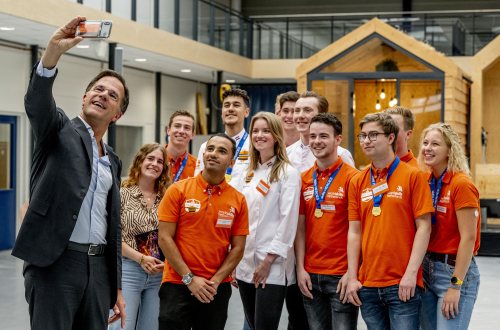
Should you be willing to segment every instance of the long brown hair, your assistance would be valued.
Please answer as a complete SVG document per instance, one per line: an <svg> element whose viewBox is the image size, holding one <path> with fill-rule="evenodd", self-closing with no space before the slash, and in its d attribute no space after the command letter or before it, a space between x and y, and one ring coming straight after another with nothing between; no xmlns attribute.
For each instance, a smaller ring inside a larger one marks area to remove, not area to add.
<svg viewBox="0 0 500 330"><path fill-rule="evenodd" d="M122 183L122 187L128 187L139 184L138 183L141 172L141 167L148 154L156 150L160 150L162 152L164 160L163 169L161 175L156 179L155 184L155 189L158 193L161 198L170 184L171 184L169 174L169 167L167 155L165 148L161 145L157 143L152 143L150 144L146 144L141 147L135 156L131 165L129 169L128 176Z"/></svg>
<svg viewBox="0 0 500 330"><path fill-rule="evenodd" d="M279 117L272 113L268 112L259 112L252 117L249 131L251 136L256 120L261 119L265 120L268 125L274 140L275 140L274 147L274 152L276 159L272 167L269 177L269 183L278 182L284 171L285 165L290 163L289 159L288 159L284 142L282 125ZM250 143L249 153L250 155L250 163L248 169L248 173L256 170L258 166L260 158L260 152L253 147L253 143Z"/></svg>

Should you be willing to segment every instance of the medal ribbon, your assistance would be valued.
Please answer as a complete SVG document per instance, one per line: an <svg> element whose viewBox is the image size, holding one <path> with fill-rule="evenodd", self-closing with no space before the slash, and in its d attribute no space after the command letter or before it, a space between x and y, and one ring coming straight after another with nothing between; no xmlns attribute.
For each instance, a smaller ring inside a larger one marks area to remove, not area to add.
<svg viewBox="0 0 500 330"><path fill-rule="evenodd" d="M185 169L188 158L188 154L186 151L186 155L183 160L173 180L174 183L178 181L181 175L182 174L184 169Z"/></svg>
<svg viewBox="0 0 500 330"><path fill-rule="evenodd" d="M325 185L321 194L320 196L319 191L318 183L316 170L313 172L313 176L314 192L316 203L316 209L321 209L321 202L323 202L325 198L327 192L331 184L335 178L341 168L343 163L335 170L335 171L331 173Z"/></svg>
<svg viewBox="0 0 500 330"><path fill-rule="evenodd" d="M388 185L389 179L390 177L399 164L400 163L400 159L396 155L395 159L389 169L387 174L386 181ZM373 201L374 207L380 207L380 205L383 195L383 193L373 197ZM370 171L371 185L373 186L376 184L373 173L373 169L371 168L370 167Z"/></svg>
<svg viewBox="0 0 500 330"><path fill-rule="evenodd" d="M431 188L433 204L435 211L435 212L432 216L432 224L435 224L437 219L437 211L436 209L440 194L441 193L442 183L444 176L447 171L447 169L445 169L437 181L435 177L433 175L429 183Z"/></svg>
<svg viewBox="0 0 500 330"><path fill-rule="evenodd" d="M237 160L237 158L238 158L242 148L248 136L248 134L249 133L245 132L240 141L237 147L233 160ZM226 175L231 175L233 169L232 167L228 167L226 171Z"/></svg>

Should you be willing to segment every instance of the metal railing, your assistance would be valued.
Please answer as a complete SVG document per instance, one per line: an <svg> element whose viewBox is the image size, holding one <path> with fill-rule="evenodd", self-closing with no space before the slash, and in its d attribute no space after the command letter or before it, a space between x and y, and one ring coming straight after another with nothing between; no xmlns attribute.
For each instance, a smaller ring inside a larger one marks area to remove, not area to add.
<svg viewBox="0 0 500 330"><path fill-rule="evenodd" d="M472 56L500 33L500 10L409 12L392 12L345 14L278 15L245 17L238 12L209 0L76 0L78 2L148 25L250 58L263 59L306 58L329 45L375 17L419 40L429 44L439 51L449 56Z"/></svg>

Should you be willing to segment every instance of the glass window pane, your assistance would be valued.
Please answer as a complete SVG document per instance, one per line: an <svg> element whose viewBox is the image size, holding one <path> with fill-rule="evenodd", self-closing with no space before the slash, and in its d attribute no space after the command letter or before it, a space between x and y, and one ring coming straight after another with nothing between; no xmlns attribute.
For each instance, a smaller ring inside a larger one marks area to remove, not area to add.
<svg viewBox="0 0 500 330"><path fill-rule="evenodd" d="M209 44L210 36L209 37L210 21L210 5L200 1L198 3L198 41L199 41L205 44Z"/></svg>
<svg viewBox="0 0 500 330"><path fill-rule="evenodd" d="M112 9L112 14L129 20L131 19L131 0L112 0L112 4L111 11Z"/></svg>
<svg viewBox="0 0 500 330"><path fill-rule="evenodd" d="M179 34L184 37L191 39L193 38L193 1L189 1L183 0L185 1L179 1L180 5L179 29Z"/></svg>
<svg viewBox="0 0 500 330"><path fill-rule="evenodd" d="M106 1L104 0L84 0L83 3L83 5L91 7L101 11L105 11L106 9ZM89 17L88 19L90 19Z"/></svg>
<svg viewBox="0 0 500 330"><path fill-rule="evenodd" d="M139 0L141 1L137 1L137 22L149 26L153 26L154 24L154 1L152 0Z"/></svg>
<svg viewBox="0 0 500 330"><path fill-rule="evenodd" d="M175 1L173 0L160 0L159 5L159 28L166 31L173 33L174 33L174 18L175 8L174 10Z"/></svg>

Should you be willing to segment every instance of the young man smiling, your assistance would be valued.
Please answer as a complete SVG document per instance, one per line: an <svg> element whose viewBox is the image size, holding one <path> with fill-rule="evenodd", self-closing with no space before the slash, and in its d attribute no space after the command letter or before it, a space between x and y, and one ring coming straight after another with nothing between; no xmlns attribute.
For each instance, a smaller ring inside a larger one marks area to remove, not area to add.
<svg viewBox="0 0 500 330"><path fill-rule="evenodd" d="M248 229L248 211L245 197L225 181L226 170L234 163L235 143L229 136L220 133L208 139L203 157L206 168L195 177L180 181L170 186L163 197L158 210L159 226L159 242L166 259L162 285L160 289L160 302L159 329L198 329L223 330L226 322L229 299L231 295L230 274L242 258Z"/></svg>
<svg viewBox="0 0 500 330"><path fill-rule="evenodd" d="M332 114L319 114L311 119L309 138L311 150L316 158L315 165L302 174L302 183L299 216L299 221L295 243L297 276L298 285L304 297L304 304L310 329L357 329L358 307L349 303L343 304L347 282L346 274L347 270L347 236L349 224L347 213L348 186L351 179L358 171L343 161L337 154L337 149L342 139L342 123Z"/></svg>
<svg viewBox="0 0 500 330"><path fill-rule="evenodd" d="M246 171L249 163L249 151L250 141L248 134L244 128L244 121L248 116L250 112L250 100L245 90L237 89L232 89L223 92L222 116L222 120L225 129L225 133L235 141L236 145L236 151L233 157L235 161L233 165L227 169L226 176L226 180L229 184L236 182L239 177ZM202 143L198 154L198 158L195 175L201 172L205 168L203 157L206 147L206 143Z"/></svg>
<svg viewBox="0 0 500 330"><path fill-rule="evenodd" d="M295 168L302 172L310 168L314 163L316 159L312 153L309 144L309 127L311 119L316 115L320 113L327 113L329 105L327 99L323 96L311 91L306 91L300 95L299 99L296 101L294 110L293 119L296 128L300 135L300 139L296 142L287 148L287 153L292 164ZM354 161L351 154L348 150L338 146L338 155L348 164L354 167Z"/></svg>
<svg viewBox="0 0 500 330"><path fill-rule="evenodd" d="M395 154L399 128L390 115L383 113L367 114L360 122L359 126L361 131L358 138L363 151L372 161L371 165L351 179L348 197L349 201L348 214L349 219L348 246L348 275L347 300L355 305L360 306L363 318L370 329L419 329L420 292L423 286L421 264L429 242L431 227L431 215L434 211L431 195L426 181L419 171L403 162ZM360 266L360 256L363 260Z"/></svg>
<svg viewBox="0 0 500 330"><path fill-rule="evenodd" d="M169 123L166 129L168 138L168 143L166 147L170 169L170 179L174 182L194 176L197 159L188 152L189 143L193 137L195 129L195 119L193 115L186 111L175 111L170 118Z"/></svg>
<svg viewBox="0 0 500 330"><path fill-rule="evenodd" d="M293 119L293 115L295 107L295 104L298 99L300 95L295 91L290 91L279 95L278 110L276 113L280 118L282 123L285 143L285 146L288 147L296 142L300 139L300 135L295 126Z"/></svg>

